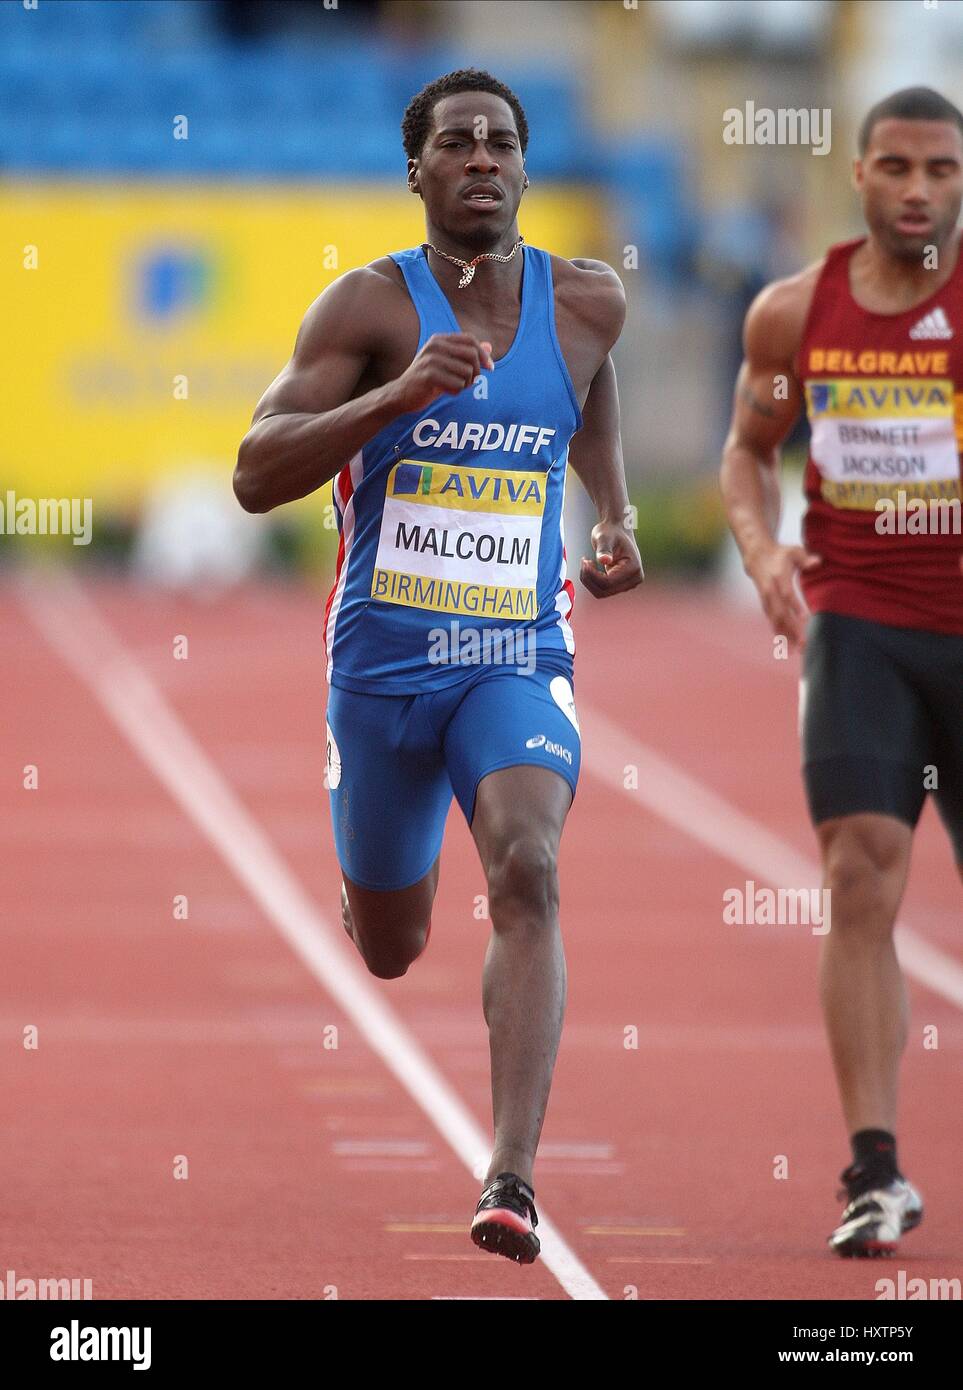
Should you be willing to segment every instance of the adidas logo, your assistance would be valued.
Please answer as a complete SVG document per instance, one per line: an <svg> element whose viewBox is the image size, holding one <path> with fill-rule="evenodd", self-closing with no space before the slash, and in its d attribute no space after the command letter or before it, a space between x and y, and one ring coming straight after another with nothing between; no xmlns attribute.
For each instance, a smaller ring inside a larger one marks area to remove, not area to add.
<svg viewBox="0 0 963 1390"><path fill-rule="evenodd" d="M916 323L909 331L909 337L914 340L925 339L949 339L953 337L953 331L942 308L936 308Z"/></svg>

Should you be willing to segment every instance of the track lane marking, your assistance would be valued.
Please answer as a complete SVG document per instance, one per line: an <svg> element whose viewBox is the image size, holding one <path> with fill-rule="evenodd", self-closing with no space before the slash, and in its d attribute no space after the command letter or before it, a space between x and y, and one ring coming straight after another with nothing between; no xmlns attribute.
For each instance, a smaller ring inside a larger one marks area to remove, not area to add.
<svg viewBox="0 0 963 1390"><path fill-rule="evenodd" d="M757 880L775 887L821 883L821 870L817 865L709 787L643 743L598 710L579 702L579 717L583 727L583 741L591 756L582 762L587 771L606 786L621 793ZM963 1009L963 964L926 941L913 929L898 920L895 935L898 958L906 974L958 1008ZM621 769L630 763L638 768L638 787L626 788Z"/></svg>

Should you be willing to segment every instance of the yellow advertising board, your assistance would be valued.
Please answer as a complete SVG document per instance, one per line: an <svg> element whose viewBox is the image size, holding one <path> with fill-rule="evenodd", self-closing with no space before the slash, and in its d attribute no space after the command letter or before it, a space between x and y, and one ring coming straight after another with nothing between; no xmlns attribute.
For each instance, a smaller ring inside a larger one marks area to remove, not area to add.
<svg viewBox="0 0 963 1390"><path fill-rule="evenodd" d="M135 506L150 479L203 465L230 469L257 400L290 355L298 325L308 305L338 275L388 252L419 244L424 236L422 204L408 193L379 186L212 185L13 182L0 189L0 301L3 305L6 405L0 447L0 485L26 496L90 496L106 506ZM559 186L526 196L519 225L528 242L567 256L598 254L603 219L596 199L583 190Z"/></svg>

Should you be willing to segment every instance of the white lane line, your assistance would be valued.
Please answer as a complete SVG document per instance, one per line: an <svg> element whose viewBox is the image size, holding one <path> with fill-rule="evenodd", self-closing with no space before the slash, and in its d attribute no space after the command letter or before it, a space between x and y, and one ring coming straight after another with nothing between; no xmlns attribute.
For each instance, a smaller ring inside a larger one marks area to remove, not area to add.
<svg viewBox="0 0 963 1390"><path fill-rule="evenodd" d="M614 1147L612 1143L580 1141L546 1141L539 1146L539 1159L580 1160L611 1160L614 1153Z"/></svg>
<svg viewBox="0 0 963 1390"><path fill-rule="evenodd" d="M362 967L352 956L343 933L320 911L198 743L181 722L148 675L127 652L82 588L73 579L24 576L18 581L24 608L48 643L98 701L133 748L212 845L298 957L341 1007L473 1176L485 1171L493 1145L462 1101L399 1018L372 987ZM573 1252L544 1211L539 1211L539 1233L545 1266L574 1300L607 1300L608 1296Z"/></svg>
<svg viewBox="0 0 963 1390"><path fill-rule="evenodd" d="M579 702L579 718L584 727L584 743L589 755L583 766L606 786L621 792L749 875L773 886L801 888L821 883L821 868L702 783L648 747L603 714ZM899 921L895 936L899 960L907 975L963 1010L963 966ZM629 764L638 768L637 788L626 788L623 769Z"/></svg>
<svg viewBox="0 0 963 1390"><path fill-rule="evenodd" d="M336 1140L331 1147L336 1156L364 1158L397 1158L401 1159L424 1158L430 1156L430 1145L422 1141L386 1139L358 1140Z"/></svg>

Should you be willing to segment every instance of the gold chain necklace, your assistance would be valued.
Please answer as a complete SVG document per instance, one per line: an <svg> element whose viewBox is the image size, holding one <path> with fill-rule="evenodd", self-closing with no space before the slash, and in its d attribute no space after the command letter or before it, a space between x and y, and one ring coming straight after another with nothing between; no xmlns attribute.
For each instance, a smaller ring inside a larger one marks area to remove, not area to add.
<svg viewBox="0 0 963 1390"><path fill-rule="evenodd" d="M489 259L504 263L511 260L522 243L524 238L520 236L510 252L506 255L491 253L483 253L475 257L471 262L467 262L442 251L430 243L422 243L422 246L431 249L444 258L462 268L463 273L457 287L463 288L470 284L473 278L477 263L483 260Z"/></svg>

